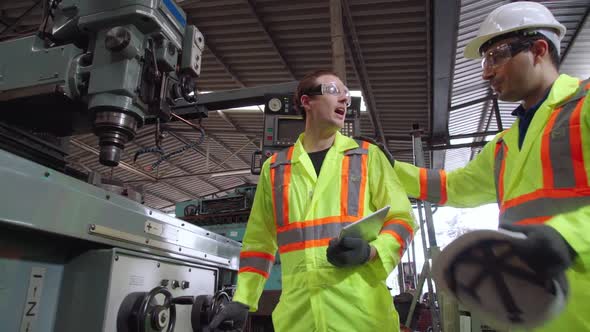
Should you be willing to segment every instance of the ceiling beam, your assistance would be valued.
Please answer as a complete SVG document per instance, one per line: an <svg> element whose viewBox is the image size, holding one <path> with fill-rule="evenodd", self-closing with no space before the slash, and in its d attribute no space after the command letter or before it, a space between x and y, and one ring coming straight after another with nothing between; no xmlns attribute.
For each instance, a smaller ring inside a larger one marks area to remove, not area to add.
<svg viewBox="0 0 590 332"><path fill-rule="evenodd" d="M6 32L15 27L28 15L40 4L42 3L42 0L37 0L37 1L17 18L9 25L5 27L1 32L0 30L0 37L2 37Z"/></svg>
<svg viewBox="0 0 590 332"><path fill-rule="evenodd" d="M297 79L296 78L293 68L287 62L285 57L278 47L272 36L269 31L268 27L264 22L261 17L257 12L255 4L253 0L246 0L248 6L251 13L263 30L266 37L274 50L278 55L279 59L293 79Z"/></svg>
<svg viewBox="0 0 590 332"><path fill-rule="evenodd" d="M136 168L131 165L126 163L127 162L120 161L118 167L127 171L134 174L153 181L157 181L157 178L148 173L145 172ZM81 149L94 154L98 156L100 155L100 151L93 147L75 139L70 139L70 144L71 144Z"/></svg>
<svg viewBox="0 0 590 332"><path fill-rule="evenodd" d="M217 112L219 116L237 132L241 133L245 131L237 124L225 114L222 110L218 110ZM259 149L259 146L254 143L249 137L244 134L244 135L256 149ZM256 136L260 135L262 141L262 133L260 133ZM264 121L264 119L261 120Z"/></svg>
<svg viewBox="0 0 590 332"><path fill-rule="evenodd" d="M206 152L202 151L198 146L194 146L193 145L192 150L196 152L202 156L206 158L208 158L218 165L221 164L221 160L213 156L208 156ZM189 140L181 134L180 133L168 132L168 134L182 142L186 144L188 144ZM245 177L237 177L239 178L245 183L249 183L249 180Z"/></svg>
<svg viewBox="0 0 590 332"><path fill-rule="evenodd" d="M172 203L172 207L176 204L174 200L156 193L144 188L144 186L136 186L125 183L139 193L146 194L167 202ZM68 162L79 166L88 172L94 172L100 174L104 178L108 178L109 176L98 171L93 169L80 161L81 160L69 160Z"/></svg>
<svg viewBox="0 0 590 332"><path fill-rule="evenodd" d="M192 172L179 165L175 162L167 158L166 162L172 166L178 169L187 174L191 174ZM209 181L208 181L202 177L199 177L199 181L200 180L208 185L218 190L221 190L221 188L213 183ZM199 197L200 195L194 193L189 191L185 191L184 194L190 197ZM146 147L138 143L135 140L132 143L142 149ZM158 182L159 181L163 180L160 178L158 178ZM176 188L174 189L176 189L180 191L180 189Z"/></svg>
<svg viewBox="0 0 590 332"><path fill-rule="evenodd" d="M153 182L161 183L169 187L186 196L191 197L199 197L199 195L194 193L189 192L179 188L175 185L170 184L163 181L158 181L158 178L153 176L148 173L138 169L127 163L122 161L120 161L117 167L132 173L140 176ZM75 139L70 139L70 143L88 152L92 153L96 155L100 155L100 151L95 148ZM166 200L170 202L174 202L174 200L168 199ZM219 189L218 186L214 188ZM140 146L137 142L136 144Z"/></svg>
<svg viewBox="0 0 590 332"><path fill-rule="evenodd" d="M560 64L564 63L570 51L574 46L576 42L579 35L584 28L588 20L589 15L590 11L590 6L587 6L586 10L579 25L578 26L571 39L562 55L560 60Z"/></svg>
<svg viewBox="0 0 590 332"><path fill-rule="evenodd" d="M365 65L365 62L362 55L362 51L354 23L348 0L343 0L342 9L348 33L348 41L346 44L347 48L352 59L351 63L361 87L362 94L373 126L375 130L375 137L383 143L386 148L388 145L384 133L376 105L374 96Z"/></svg>
<svg viewBox="0 0 590 332"><path fill-rule="evenodd" d="M457 0L450 1L432 1L432 15L429 16L433 21L432 31L433 33L433 45L426 45L432 48L432 61L428 61L432 64L432 123L431 134L433 139L444 141L449 136L448 127L449 113L451 101L451 94L453 83L453 74L456 52L460 2Z"/></svg>

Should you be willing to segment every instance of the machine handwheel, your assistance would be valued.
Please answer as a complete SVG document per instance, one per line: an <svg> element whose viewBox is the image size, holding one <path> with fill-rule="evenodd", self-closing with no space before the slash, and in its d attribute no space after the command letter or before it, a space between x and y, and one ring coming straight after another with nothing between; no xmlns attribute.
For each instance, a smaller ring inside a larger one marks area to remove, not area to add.
<svg viewBox="0 0 590 332"><path fill-rule="evenodd" d="M148 292L138 292L129 294L124 300L119 309L117 320L117 332L171 332L174 330L176 317L176 310L171 293L164 287L157 287ZM163 304L159 304L155 297L160 294L164 296Z"/></svg>
<svg viewBox="0 0 590 332"><path fill-rule="evenodd" d="M208 332L209 330L208 326L211 321L213 316L213 312L211 310L213 302L213 296L209 295L200 295L195 298L191 313L191 324L194 332Z"/></svg>
<svg viewBox="0 0 590 332"><path fill-rule="evenodd" d="M220 291L213 296L209 295L201 295L196 297L192 308L191 317L191 322L194 332L210 332L209 325L215 315L219 313L231 300L230 295L224 291ZM223 322L220 327L224 327L228 324Z"/></svg>
<svg viewBox="0 0 590 332"><path fill-rule="evenodd" d="M139 310L136 317L136 322L140 332L148 332L146 328L147 319L152 330L159 331L171 332L174 330L176 315L176 307L171 303L172 299L172 294L164 287L159 286L153 289L144 297L139 307ZM159 294L164 295L164 303L161 305L152 305L155 301L155 296ZM168 311L169 317L166 316Z"/></svg>

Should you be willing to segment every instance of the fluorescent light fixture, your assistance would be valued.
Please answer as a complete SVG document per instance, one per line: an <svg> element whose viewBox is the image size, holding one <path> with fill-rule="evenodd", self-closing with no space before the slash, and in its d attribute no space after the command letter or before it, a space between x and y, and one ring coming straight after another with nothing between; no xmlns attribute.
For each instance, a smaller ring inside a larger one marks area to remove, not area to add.
<svg viewBox="0 0 590 332"><path fill-rule="evenodd" d="M469 138L465 138L451 139L450 142L451 145L456 145L461 144L472 143L473 141L473 137L467 137Z"/></svg>
<svg viewBox="0 0 590 332"><path fill-rule="evenodd" d="M361 97L361 104L360 111L362 112L366 112L366 105L363 97L362 96L362 92L359 90L354 90L350 91L351 96L357 97Z"/></svg>
<svg viewBox="0 0 590 332"><path fill-rule="evenodd" d="M222 172L211 173L210 177L218 177L229 176L242 175L251 174L251 170L249 169L237 169L239 170L220 171Z"/></svg>

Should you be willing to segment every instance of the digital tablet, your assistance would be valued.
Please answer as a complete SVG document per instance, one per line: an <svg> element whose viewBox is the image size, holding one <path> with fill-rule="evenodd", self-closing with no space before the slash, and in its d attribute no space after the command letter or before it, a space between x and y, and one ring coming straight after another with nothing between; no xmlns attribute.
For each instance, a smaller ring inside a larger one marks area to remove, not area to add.
<svg viewBox="0 0 590 332"><path fill-rule="evenodd" d="M390 207L391 206L387 205L371 214L366 216L351 224L346 226L340 231L339 238L341 238L345 236L361 238L367 241L371 241L376 239L382 227Z"/></svg>

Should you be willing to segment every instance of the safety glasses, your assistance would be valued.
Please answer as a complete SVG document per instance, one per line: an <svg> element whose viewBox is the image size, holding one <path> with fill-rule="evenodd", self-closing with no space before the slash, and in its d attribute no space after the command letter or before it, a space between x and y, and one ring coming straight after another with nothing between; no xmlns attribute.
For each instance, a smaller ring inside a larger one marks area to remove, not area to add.
<svg viewBox="0 0 590 332"><path fill-rule="evenodd" d="M351 106L351 97L350 92L347 87L339 88L336 82L330 82L328 83L323 83L313 88L307 90L304 94L309 96L324 95L333 95L337 97L344 96L346 97L346 106L349 107Z"/></svg>
<svg viewBox="0 0 590 332"><path fill-rule="evenodd" d="M494 69L504 64L513 57L517 55L517 54L530 48L534 41L530 40L525 41L516 41L511 43L501 44L493 48L489 49L482 53L482 59L481 63L482 69L487 70Z"/></svg>

